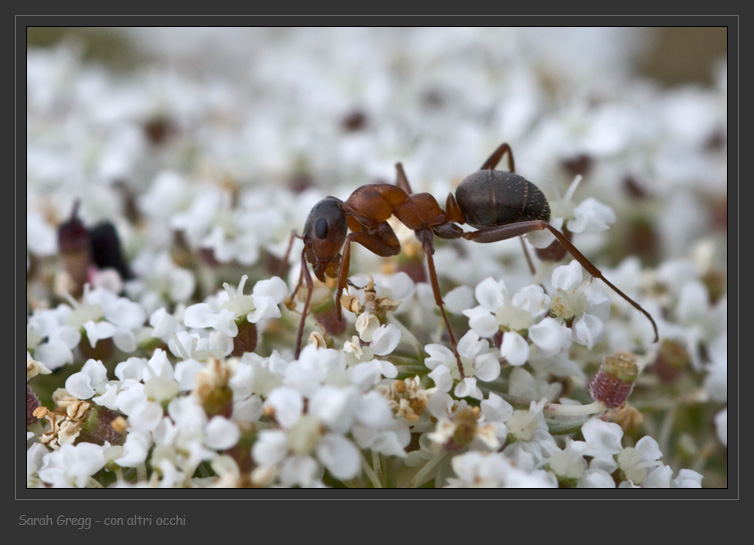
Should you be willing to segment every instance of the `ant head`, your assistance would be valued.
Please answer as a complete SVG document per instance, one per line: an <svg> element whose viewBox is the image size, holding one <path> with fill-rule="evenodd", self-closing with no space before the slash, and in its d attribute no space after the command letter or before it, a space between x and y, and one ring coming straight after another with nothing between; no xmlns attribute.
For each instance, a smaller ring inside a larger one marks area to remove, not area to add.
<svg viewBox="0 0 754 545"><path fill-rule="evenodd" d="M334 197L327 197L314 206L308 216L303 230L304 250L306 259L312 266L314 273L320 281L324 281L326 276L337 277L337 269L340 263L340 251L345 241L347 234L347 222L342 201Z"/></svg>

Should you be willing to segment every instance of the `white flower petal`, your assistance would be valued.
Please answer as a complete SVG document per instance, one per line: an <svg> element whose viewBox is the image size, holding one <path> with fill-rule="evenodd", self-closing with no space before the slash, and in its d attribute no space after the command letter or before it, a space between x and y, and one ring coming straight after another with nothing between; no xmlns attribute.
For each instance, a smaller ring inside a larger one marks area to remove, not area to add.
<svg viewBox="0 0 754 545"><path fill-rule="evenodd" d="M370 346L376 355L383 356L392 353L399 343L401 338L401 332L394 324L388 324L382 326L374 332Z"/></svg>
<svg viewBox="0 0 754 545"><path fill-rule="evenodd" d="M616 454L622 450L621 441L623 434L621 427L617 423L605 422L597 418L592 418L582 426L581 431L587 444L591 447L591 453L596 449L612 454Z"/></svg>
<svg viewBox="0 0 754 545"><path fill-rule="evenodd" d="M119 363L115 368L115 374L118 379L123 382L130 380L135 380L139 381L143 379L144 368L147 366L147 360L143 358L131 357L124 362Z"/></svg>
<svg viewBox="0 0 754 545"><path fill-rule="evenodd" d="M181 391L192 391L196 386L195 377L197 373L201 372L204 368L203 364L194 359L189 359L178 362L175 367L174 379L178 382Z"/></svg>
<svg viewBox="0 0 754 545"><path fill-rule="evenodd" d="M573 322L571 329L573 333L573 340L585 346L589 349L592 349L594 345L604 330L604 325L602 321L595 316L590 314L586 314L576 318Z"/></svg>
<svg viewBox="0 0 754 545"><path fill-rule="evenodd" d="M361 467L360 454L358 448L349 440L337 434L330 433L324 436L317 446L316 452L319 459L333 476L339 479L351 479L357 476Z"/></svg>
<svg viewBox="0 0 754 545"><path fill-rule="evenodd" d="M532 317L536 318L548 311L550 304L550 298L541 286L537 285L529 285L519 290L513 297L511 303L516 307L530 313Z"/></svg>
<svg viewBox="0 0 754 545"><path fill-rule="evenodd" d="M493 393L490 393L488 399L484 400L480 403L481 411L485 421L504 422L512 415L514 410L512 405L499 396Z"/></svg>
<svg viewBox="0 0 754 545"><path fill-rule="evenodd" d="M497 379L501 371L500 363L496 354L491 352L489 352L476 357L475 364L474 376L482 381L487 382Z"/></svg>
<svg viewBox="0 0 754 545"><path fill-rule="evenodd" d="M496 282L493 278L488 277L477 285L475 289L475 296L480 305L490 312L494 312L505 303L505 298L507 294L505 283L501 280Z"/></svg>
<svg viewBox="0 0 754 545"><path fill-rule="evenodd" d="M525 364L529 357L529 343L519 334L512 331L506 331L503 335L500 351L501 356L507 360L510 365L519 366Z"/></svg>
<svg viewBox="0 0 754 545"><path fill-rule="evenodd" d="M150 445L150 441L147 435L134 431L129 432L123 445L123 450L122 455L114 460L116 464L122 467L137 467L144 463L146 459Z"/></svg>
<svg viewBox="0 0 754 545"><path fill-rule="evenodd" d="M309 401L309 408L308 413L320 419L331 430L343 433L347 432L353 421L358 404L357 391L352 387L339 388L332 386L323 386L316 391Z"/></svg>
<svg viewBox="0 0 754 545"><path fill-rule="evenodd" d="M146 401L134 406L128 416L129 424L137 431L146 434L155 429L162 419L164 415L163 409L158 403L151 401Z"/></svg>
<svg viewBox="0 0 754 545"><path fill-rule="evenodd" d="M453 289L444 295L444 302L448 311L455 314L459 314L468 309L472 308L474 305L474 291L468 286L462 285Z"/></svg>
<svg viewBox="0 0 754 545"><path fill-rule="evenodd" d="M378 392L373 390L361 396L358 401L358 406L356 412L357 420L364 425L378 429L383 428L389 425L393 418L391 409L386 398Z"/></svg>
<svg viewBox="0 0 754 545"><path fill-rule="evenodd" d="M99 340L112 337L117 331L114 325L113 325L108 322L95 322L90 320L83 325L87 335L87 337L92 348L94 348Z"/></svg>
<svg viewBox="0 0 754 545"><path fill-rule="evenodd" d="M465 357L473 360L477 355L488 351L489 345L486 340L481 340L479 336L472 330L470 330L458 341L457 348L458 352L461 357Z"/></svg>
<svg viewBox="0 0 754 545"><path fill-rule="evenodd" d="M431 371L428 375L434 382L437 389L443 392L449 392L453 385L453 379L447 366L441 365Z"/></svg>
<svg viewBox="0 0 754 545"><path fill-rule="evenodd" d="M610 224L615 222L616 216L613 209L591 197L589 197L576 206L573 211L573 219L568 220L568 229L574 233L579 233L587 231L599 231L608 229Z"/></svg>
<svg viewBox="0 0 754 545"><path fill-rule="evenodd" d="M565 290L572 290L577 288L581 283L583 279L583 271L581 265L575 260L568 265L560 266L555 269L552 274L552 283L554 288Z"/></svg>
<svg viewBox="0 0 754 545"><path fill-rule="evenodd" d="M263 411L263 404L260 398L256 396L251 396L234 402L233 406L232 419L237 422L256 422L262 417Z"/></svg>
<svg viewBox="0 0 754 545"><path fill-rule="evenodd" d="M317 486L321 475L321 469L317 462L310 456L302 455L288 457L284 462L280 470L280 481L285 486L299 486L307 488Z"/></svg>
<svg viewBox="0 0 754 545"><path fill-rule="evenodd" d="M240 430L236 424L221 416L214 416L208 423L205 432L205 444L209 447L216 450L224 450L233 446L237 443L240 437Z"/></svg>
<svg viewBox="0 0 754 545"><path fill-rule="evenodd" d="M198 328L202 328L213 327L216 322L217 312L212 309L209 304L203 303L198 303L187 307L183 313L183 322L187 327Z"/></svg>
<svg viewBox="0 0 754 545"><path fill-rule="evenodd" d="M73 374L66 379L65 384L65 389L72 395L79 399L84 400L91 398L96 393L92 385L92 379L88 374L81 372Z"/></svg>
<svg viewBox="0 0 754 545"><path fill-rule="evenodd" d="M280 303L288 294L288 288L285 282L280 277L273 277L269 279L258 281L253 288L252 293L259 296L269 296L274 302L276 304Z"/></svg>
<svg viewBox="0 0 754 545"><path fill-rule="evenodd" d="M483 399L483 394L477 385L477 381L476 378L470 377L466 377L455 387L454 393L458 398L469 397L477 399Z"/></svg>
<svg viewBox="0 0 754 545"><path fill-rule="evenodd" d="M39 345L34 352L34 358L42 363L52 371L68 363L73 363L73 353L63 341L49 341Z"/></svg>
<svg viewBox="0 0 754 545"><path fill-rule="evenodd" d="M280 463L285 457L288 450L286 439L286 433L281 430L261 430L253 445L252 450L252 455L257 464L263 466L274 466Z"/></svg>
<svg viewBox="0 0 754 545"><path fill-rule="evenodd" d="M469 328L481 337L491 337L499 331L499 325L494 315L490 313L490 311L481 306L463 312L464 314L469 317Z"/></svg>
<svg viewBox="0 0 754 545"><path fill-rule="evenodd" d="M529 328L529 336L539 350L539 354L543 357L552 357L570 346L571 340L571 330L552 317L546 317L539 323Z"/></svg>
<svg viewBox="0 0 754 545"><path fill-rule="evenodd" d="M443 345L435 344L430 344L425 346L425 350L429 357L424 360L425 365L430 369L434 369L439 366L448 365L455 361L455 357L452 351Z"/></svg>
<svg viewBox="0 0 754 545"><path fill-rule="evenodd" d="M286 387L279 387L270 392L265 403L265 407L272 407L275 412L275 419L285 428L289 428L298 421L303 411L304 403L300 393L292 388Z"/></svg>
<svg viewBox="0 0 754 545"><path fill-rule="evenodd" d="M121 351L125 353L135 352L137 348L137 344L135 336L133 332L129 330L119 330L113 337L113 341L116 347Z"/></svg>
<svg viewBox="0 0 754 545"><path fill-rule="evenodd" d="M727 447L727 408L720 411L715 415L714 419L717 435L718 438L723 445Z"/></svg>
<svg viewBox="0 0 754 545"><path fill-rule="evenodd" d="M656 440L650 436L646 436L637 441L635 448L641 455L642 460L647 461L654 461L660 459L663 455Z"/></svg>
<svg viewBox="0 0 754 545"><path fill-rule="evenodd" d="M278 318L281 316L281 312L276 302L272 297L264 295L254 295L253 297L255 310L247 314L247 320L252 323L257 323L260 321L273 318Z"/></svg>
<svg viewBox="0 0 754 545"><path fill-rule="evenodd" d="M111 323L117 326L130 329L134 329L143 325L146 319L146 313L141 305L124 298L119 298L111 307L104 309L104 317Z"/></svg>

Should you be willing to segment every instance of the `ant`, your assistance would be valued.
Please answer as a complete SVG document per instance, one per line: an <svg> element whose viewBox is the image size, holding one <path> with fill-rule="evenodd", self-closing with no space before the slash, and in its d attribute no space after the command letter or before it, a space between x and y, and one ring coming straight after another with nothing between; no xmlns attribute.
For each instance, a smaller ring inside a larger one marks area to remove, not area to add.
<svg viewBox="0 0 754 545"><path fill-rule="evenodd" d="M346 286L350 265L351 243L355 241L382 258L400 254L400 243L387 221L392 215L414 232L426 255L430 281L436 303L446 325L462 379L464 375L454 335L445 311L433 259L435 236L444 239L462 238L479 243L497 242L539 230L549 230L556 238L591 275L600 279L651 321L657 343L658 332L656 323L648 312L605 278L599 270L557 229L549 224L550 206L541 190L523 177L515 173L513 154L509 145L503 142L477 171L466 177L459 185L455 194L448 194L445 211L429 193L413 193L401 163L396 164L397 184L376 183L360 186L344 202L330 195L315 205L309 214L304 226L300 276L297 287L304 281L308 290L297 334L296 358L300 353L304 323L309 307L312 290L312 279L308 267L309 263L319 280L324 281L326 276L338 279L335 301L337 320L342 322L341 295ZM494 169L507 152L509 172ZM458 225L466 223L476 231L465 231Z"/></svg>

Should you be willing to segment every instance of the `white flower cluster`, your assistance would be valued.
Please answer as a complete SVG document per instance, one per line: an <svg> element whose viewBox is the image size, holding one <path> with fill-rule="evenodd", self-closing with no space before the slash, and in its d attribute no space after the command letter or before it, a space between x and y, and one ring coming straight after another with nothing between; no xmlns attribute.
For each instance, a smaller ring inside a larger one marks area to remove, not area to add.
<svg viewBox="0 0 754 545"><path fill-rule="evenodd" d="M74 40L49 49L29 49L27 60L27 482L29 487L676 487L725 486L727 436L726 73L722 62L711 85L666 89L635 75L647 37L641 29L235 29L111 29L125 46L159 61L123 75L91 62ZM403 162L414 192L427 191L440 202L504 140L513 145L516 171L538 185L549 198L551 220L613 283L654 316L661 341L644 316L568 254L550 261L554 237L548 230L530 233L520 242L485 244L436 238L434 260L448 321L439 311L421 247L410 228L390 219L403 251L394 258L382 258L354 243L341 323L335 318L334 283L314 281L309 313L300 332L305 286L300 280L302 226L312 206L329 193L345 200L359 185L393 180L395 161ZM64 255L56 234L73 209L79 213L85 236L101 221L113 224L132 277L98 263L95 246ZM628 403L610 409L587 388L604 359L618 353L639 370ZM77 287L74 267L85 271L86 281Z"/></svg>

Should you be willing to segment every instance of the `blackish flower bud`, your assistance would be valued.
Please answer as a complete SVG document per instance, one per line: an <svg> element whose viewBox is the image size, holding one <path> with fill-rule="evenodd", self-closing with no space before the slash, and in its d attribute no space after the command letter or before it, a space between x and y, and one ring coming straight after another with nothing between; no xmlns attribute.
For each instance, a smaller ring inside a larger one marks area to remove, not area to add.
<svg viewBox="0 0 754 545"><path fill-rule="evenodd" d="M231 355L235 357L240 357L247 352L253 352L257 345L258 335L256 325L245 319L239 323L237 321L238 333L233 340L234 347Z"/></svg>
<svg viewBox="0 0 754 545"><path fill-rule="evenodd" d="M74 204L70 218L58 227L58 245L59 251L64 253L69 252L88 251L90 238L88 230L78 216L78 212L80 205L80 200L77 199Z"/></svg>
<svg viewBox="0 0 754 545"><path fill-rule="evenodd" d="M691 356L683 345L675 339L663 339L660 349L654 362L651 368L666 385L675 382L684 370L691 362Z"/></svg>
<svg viewBox="0 0 754 545"><path fill-rule="evenodd" d="M27 426L31 425L38 420L33 414L34 410L41 405L37 397L27 384L26 406L27 410L26 416L26 420Z"/></svg>
<svg viewBox="0 0 754 545"><path fill-rule="evenodd" d="M92 260L94 264L100 269L105 269L109 268L114 269L118 272L123 280L127 280L133 278L133 273L123 257L119 238L116 230L112 223L106 221L98 224L90 231L90 244Z"/></svg>
<svg viewBox="0 0 754 545"><path fill-rule="evenodd" d="M600 370L588 385L588 390L593 400L603 402L607 408L617 408L626 402L633 389L635 381L638 375L638 368L631 353L617 353L616 355L605 358Z"/></svg>
<svg viewBox="0 0 754 545"><path fill-rule="evenodd" d="M121 445L125 440L125 433L116 429L112 424L120 415L120 414L105 407L100 406L90 407L81 423L81 433L78 441L95 443L101 445L107 442L113 445Z"/></svg>

